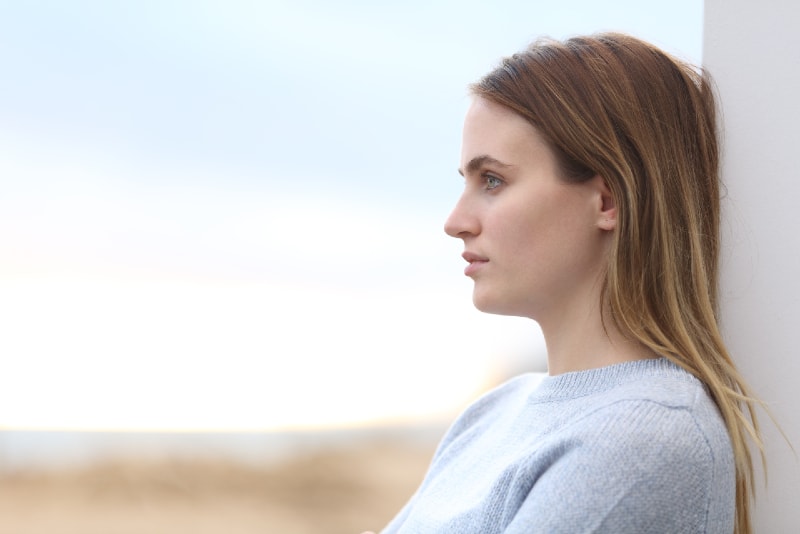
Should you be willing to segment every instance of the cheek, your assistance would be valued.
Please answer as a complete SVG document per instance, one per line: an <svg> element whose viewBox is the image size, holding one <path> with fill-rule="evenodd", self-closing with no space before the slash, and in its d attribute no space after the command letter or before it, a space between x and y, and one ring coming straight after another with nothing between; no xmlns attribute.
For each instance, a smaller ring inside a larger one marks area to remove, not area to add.
<svg viewBox="0 0 800 534"><path fill-rule="evenodd" d="M582 217L580 211L570 204L571 199L556 195L539 197L540 201L510 204L507 208L497 215L493 223L495 241L501 243L512 265L523 267L547 268L570 269L570 262L580 262L583 249L588 246L587 240L590 228Z"/></svg>
<svg viewBox="0 0 800 534"><path fill-rule="evenodd" d="M494 232L494 240L503 244L504 249L510 249L515 255L524 256L532 252L539 247L543 239L556 230L555 228L549 228L547 212L533 202L523 202L517 199L515 203L508 203L501 209L496 211L490 223Z"/></svg>
<svg viewBox="0 0 800 534"><path fill-rule="evenodd" d="M512 205L500 210L493 212L491 216L486 218L484 229L497 252L501 252L512 257L525 255L535 241L538 226L535 215L528 210L524 210Z"/></svg>

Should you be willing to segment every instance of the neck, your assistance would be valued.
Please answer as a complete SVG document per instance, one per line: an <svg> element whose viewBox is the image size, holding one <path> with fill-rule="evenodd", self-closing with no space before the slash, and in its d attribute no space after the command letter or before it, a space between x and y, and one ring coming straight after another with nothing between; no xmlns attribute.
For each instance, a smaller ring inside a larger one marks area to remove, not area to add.
<svg viewBox="0 0 800 534"><path fill-rule="evenodd" d="M658 357L654 353L638 342L626 338L609 318L603 323L600 304L594 306L574 307L572 311L563 310L558 317L550 317L544 321L539 321L546 342L548 357L548 371L551 376L575 371L591 369L624 362Z"/></svg>

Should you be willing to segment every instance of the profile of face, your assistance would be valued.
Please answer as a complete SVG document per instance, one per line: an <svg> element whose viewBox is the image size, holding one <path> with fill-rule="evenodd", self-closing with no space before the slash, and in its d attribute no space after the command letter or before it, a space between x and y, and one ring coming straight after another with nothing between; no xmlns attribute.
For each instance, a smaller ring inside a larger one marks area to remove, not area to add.
<svg viewBox="0 0 800 534"><path fill-rule="evenodd" d="M562 179L555 153L529 122L511 110L481 97L476 97L468 111L464 123L460 171L465 179L464 191L445 224L446 234L463 240L465 249L463 256L468 263L464 273L474 280L473 300L476 307L484 312L529 317L541 322L545 320L567 320L575 313L585 313L587 305L597 305L612 231L616 223L616 211L609 190L601 177L596 176L582 183L569 183Z"/></svg>

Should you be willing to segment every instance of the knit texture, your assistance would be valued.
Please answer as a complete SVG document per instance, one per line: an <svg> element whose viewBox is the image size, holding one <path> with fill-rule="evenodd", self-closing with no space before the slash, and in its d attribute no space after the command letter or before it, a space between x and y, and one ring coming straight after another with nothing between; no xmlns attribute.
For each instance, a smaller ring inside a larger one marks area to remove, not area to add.
<svg viewBox="0 0 800 534"><path fill-rule="evenodd" d="M732 449L722 418L702 382L664 358L623 363L606 367L542 378L529 374L517 377L481 397L455 421L438 447L421 487L385 530L382 534L603 533L732 533L734 521L735 497L735 473Z"/></svg>

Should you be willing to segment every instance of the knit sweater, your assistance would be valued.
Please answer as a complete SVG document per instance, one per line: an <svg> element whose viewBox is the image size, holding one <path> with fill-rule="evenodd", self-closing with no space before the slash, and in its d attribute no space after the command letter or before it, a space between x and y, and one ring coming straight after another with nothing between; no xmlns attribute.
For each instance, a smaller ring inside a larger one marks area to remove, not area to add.
<svg viewBox="0 0 800 534"><path fill-rule="evenodd" d="M384 530L382 534L431 534L636 533L732 533L735 507L735 474L732 447L722 419L702 382L664 358L623 363L606 367L541 378L529 373L515 378L481 397L455 421L439 445L425 479L410 501Z"/></svg>

